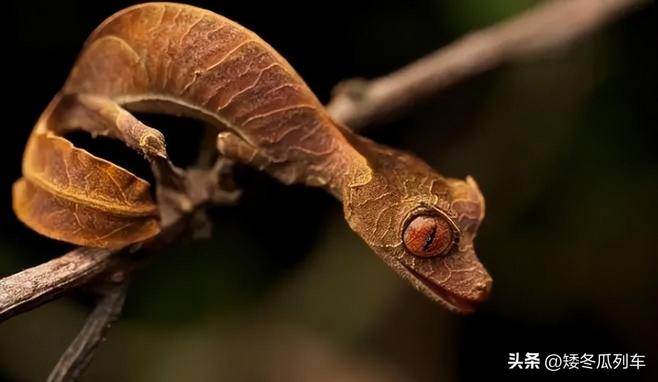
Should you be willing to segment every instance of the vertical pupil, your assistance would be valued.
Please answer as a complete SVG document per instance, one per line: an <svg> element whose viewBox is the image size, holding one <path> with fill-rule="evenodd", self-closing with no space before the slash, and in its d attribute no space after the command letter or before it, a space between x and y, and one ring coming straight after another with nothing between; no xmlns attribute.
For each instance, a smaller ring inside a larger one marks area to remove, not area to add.
<svg viewBox="0 0 658 382"><path fill-rule="evenodd" d="M426 241L423 247L423 250L426 251L428 250L433 242L437 232L437 226L435 222L433 222L431 231L427 237Z"/></svg>
<svg viewBox="0 0 658 382"><path fill-rule="evenodd" d="M413 218L406 228L403 234L403 241L406 248L412 253L417 256L426 257L436 256L445 252L453 241L453 232L450 225L445 218L435 215L420 215Z"/></svg>

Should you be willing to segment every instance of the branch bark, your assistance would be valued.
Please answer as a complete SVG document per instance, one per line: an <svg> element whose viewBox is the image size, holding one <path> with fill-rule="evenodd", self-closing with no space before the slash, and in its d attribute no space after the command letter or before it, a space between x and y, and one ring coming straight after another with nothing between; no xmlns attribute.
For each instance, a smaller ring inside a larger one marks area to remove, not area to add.
<svg viewBox="0 0 658 382"><path fill-rule="evenodd" d="M64 353L49 376L46 382L74 382L80 377L90 362L97 348L104 339L107 332L112 324L118 320L124 304L129 283L126 275L120 274L121 280L110 280L99 288L100 298L91 314L87 319L81 331Z"/></svg>
<svg viewBox="0 0 658 382"><path fill-rule="evenodd" d="M368 81L363 79L351 79L338 84L334 90L334 96L327 106L331 115L337 120L355 130L395 117L419 101L439 91L476 75L508 63L517 63L538 60L563 52L601 27L650 2L649 0L552 0L541 4L513 18L490 27L471 33L407 66L385 76Z"/></svg>
<svg viewBox="0 0 658 382"><path fill-rule="evenodd" d="M84 247L76 249L60 257L48 262L7 277L0 280L0 323L19 314L24 313L58 297L63 293L82 285L104 273L114 264L113 255L117 252L104 249Z"/></svg>

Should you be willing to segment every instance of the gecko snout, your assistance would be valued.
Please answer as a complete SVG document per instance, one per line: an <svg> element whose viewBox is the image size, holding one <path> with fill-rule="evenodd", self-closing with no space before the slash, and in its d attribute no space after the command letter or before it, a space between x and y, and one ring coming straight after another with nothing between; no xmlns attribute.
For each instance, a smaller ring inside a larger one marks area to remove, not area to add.
<svg viewBox="0 0 658 382"><path fill-rule="evenodd" d="M490 294L492 287L493 280L489 275L483 279L477 284L475 286L473 290L474 292L474 296L473 300L478 302L482 302L487 300Z"/></svg>

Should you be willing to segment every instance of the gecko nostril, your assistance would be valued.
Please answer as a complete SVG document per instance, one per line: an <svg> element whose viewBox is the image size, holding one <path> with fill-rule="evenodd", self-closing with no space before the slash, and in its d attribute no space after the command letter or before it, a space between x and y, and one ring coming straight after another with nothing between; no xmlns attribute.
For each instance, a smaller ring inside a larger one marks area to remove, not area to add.
<svg viewBox="0 0 658 382"><path fill-rule="evenodd" d="M492 288L492 280L493 279L489 278L488 279L477 284L474 289L475 293L475 300L478 301L482 301L487 300Z"/></svg>

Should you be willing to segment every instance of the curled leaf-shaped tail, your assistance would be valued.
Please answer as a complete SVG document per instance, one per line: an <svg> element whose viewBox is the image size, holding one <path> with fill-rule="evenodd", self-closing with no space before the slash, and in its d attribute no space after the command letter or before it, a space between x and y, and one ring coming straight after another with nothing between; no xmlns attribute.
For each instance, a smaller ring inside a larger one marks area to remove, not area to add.
<svg viewBox="0 0 658 382"><path fill-rule="evenodd" d="M19 219L32 229L48 237L80 245L110 248L119 248L146 239L159 233L158 210L149 192L149 184L125 170L105 160L96 157L84 150L74 147L69 141L50 132L34 132L28 144L23 161L23 177L13 185L13 208Z"/></svg>

